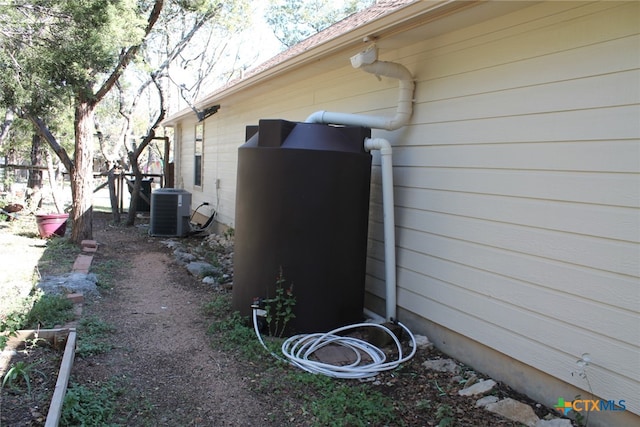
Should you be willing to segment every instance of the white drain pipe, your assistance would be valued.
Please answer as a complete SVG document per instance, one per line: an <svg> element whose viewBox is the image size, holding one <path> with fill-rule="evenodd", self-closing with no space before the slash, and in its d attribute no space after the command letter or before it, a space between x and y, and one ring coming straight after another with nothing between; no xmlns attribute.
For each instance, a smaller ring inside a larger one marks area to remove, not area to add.
<svg viewBox="0 0 640 427"><path fill-rule="evenodd" d="M306 119L306 123L318 123L368 127L374 129L396 130L408 123L412 114L413 94L415 85L411 73L402 65L396 63L377 61L377 51L374 46L351 58L352 65L377 76L385 76L399 80L399 91L398 102L395 116L391 118L380 116L363 115L320 111L314 113ZM390 144L387 140L380 138L367 138L364 143L365 151L380 150L381 156L385 255L386 305L386 317L387 321L396 320L396 276L395 231L392 160L392 149Z"/></svg>
<svg viewBox="0 0 640 427"><path fill-rule="evenodd" d="M392 151L390 143L386 139L378 138L366 138L364 145L366 151L376 150L380 150L381 159L383 209L384 244L385 250L386 319L389 321L397 320L396 313L396 265L395 242L395 229L393 183L392 158Z"/></svg>
<svg viewBox="0 0 640 427"><path fill-rule="evenodd" d="M362 115L336 112L318 111L310 115L306 120L307 123L316 123L335 124L353 126L361 126L376 129L382 129L392 131L408 124L412 113L412 109L414 86L411 74L405 67L396 63L376 61L370 64L361 65L362 69L377 76L384 76L400 80L398 102L395 116L391 118L382 116Z"/></svg>

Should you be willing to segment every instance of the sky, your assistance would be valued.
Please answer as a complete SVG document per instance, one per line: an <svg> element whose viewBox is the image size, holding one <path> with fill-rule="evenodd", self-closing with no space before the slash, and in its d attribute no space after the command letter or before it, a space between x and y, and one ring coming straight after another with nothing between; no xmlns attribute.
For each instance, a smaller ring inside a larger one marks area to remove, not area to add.
<svg viewBox="0 0 640 427"><path fill-rule="evenodd" d="M270 2L269 0L254 0L251 4L253 11L251 18L244 31L227 40L228 44L225 53L220 59L211 74L213 78L200 92L197 99L203 98L228 82L241 76L239 68L243 67L247 70L258 66L285 49L281 42L277 39L272 30L265 20L265 12ZM346 0L333 0L333 6L342 6ZM181 100L178 111L188 107L187 103ZM229 77L229 72L234 69L238 71ZM315 0L306 0L310 2ZM187 77L187 86L189 86Z"/></svg>

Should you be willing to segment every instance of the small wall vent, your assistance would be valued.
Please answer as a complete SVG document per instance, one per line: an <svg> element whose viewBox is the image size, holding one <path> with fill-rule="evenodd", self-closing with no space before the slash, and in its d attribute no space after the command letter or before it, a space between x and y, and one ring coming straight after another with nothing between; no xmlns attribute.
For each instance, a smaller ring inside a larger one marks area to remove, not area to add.
<svg viewBox="0 0 640 427"><path fill-rule="evenodd" d="M152 191L151 198L150 227L149 234L153 236L161 236L182 237L187 235L190 230L191 193L183 189L165 188Z"/></svg>

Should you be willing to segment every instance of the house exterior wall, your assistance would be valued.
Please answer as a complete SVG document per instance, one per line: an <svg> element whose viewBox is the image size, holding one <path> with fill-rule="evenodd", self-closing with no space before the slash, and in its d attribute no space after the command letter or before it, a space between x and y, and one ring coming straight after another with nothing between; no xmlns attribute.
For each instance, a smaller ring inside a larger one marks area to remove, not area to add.
<svg viewBox="0 0 640 427"><path fill-rule="evenodd" d="M380 59L402 63L416 78L415 109L410 125L394 132L374 131L374 137L386 137L394 147L394 170L399 317L454 356L552 406L559 396L571 401L578 394L609 400L626 400L626 412L592 414L590 421L597 425L630 425L638 422L640 382L640 2L544 2L407 45L380 40ZM270 117L302 121L315 110L393 115L398 83L388 79L380 80L351 68L346 55L343 66L325 68L319 63L285 74L267 83L221 100L221 112L205 121L205 182L201 190L189 187L194 122L183 121L179 146L183 187L194 193L194 205L206 200L218 208L218 221L234 226L237 149L244 141L245 126ZM374 155L366 305L383 314L384 264L379 159ZM580 375L576 361L585 353L589 354L588 382Z"/></svg>

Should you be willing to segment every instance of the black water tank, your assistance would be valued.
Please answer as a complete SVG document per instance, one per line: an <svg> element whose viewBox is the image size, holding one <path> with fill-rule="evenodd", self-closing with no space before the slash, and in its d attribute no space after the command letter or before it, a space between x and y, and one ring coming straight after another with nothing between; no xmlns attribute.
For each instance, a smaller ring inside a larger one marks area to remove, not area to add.
<svg viewBox="0 0 640 427"><path fill-rule="evenodd" d="M296 298L295 316L289 331L298 333L321 332L362 320L366 258L371 167L371 155L364 151L364 139L370 136L370 129L358 127L337 127L320 124L297 123L280 120L261 120L258 127L247 127L247 142L239 148L236 202L233 308L248 316L254 297L269 298L275 296L276 280L281 267L287 283L293 283L293 292Z"/></svg>

